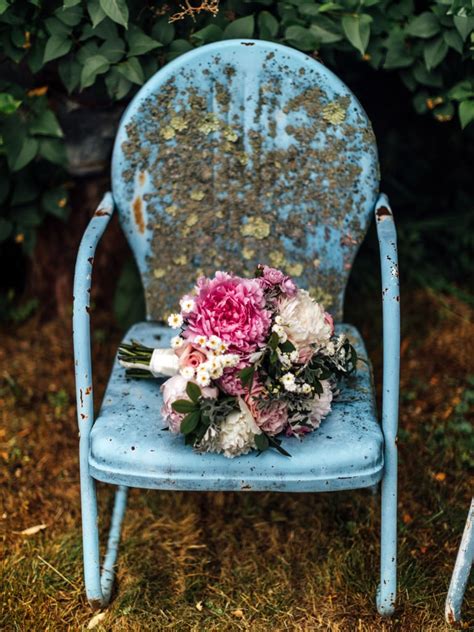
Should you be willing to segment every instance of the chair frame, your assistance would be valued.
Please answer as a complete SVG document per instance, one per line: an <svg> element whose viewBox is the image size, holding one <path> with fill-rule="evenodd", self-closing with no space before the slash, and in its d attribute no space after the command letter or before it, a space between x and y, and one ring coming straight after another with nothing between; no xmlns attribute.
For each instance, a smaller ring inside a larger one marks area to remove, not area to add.
<svg viewBox="0 0 474 632"><path fill-rule="evenodd" d="M101 569L99 541L98 508L95 479L91 476L89 468L90 434L94 421L90 326L90 294L94 256L98 243L112 216L114 209L114 200L111 192L105 195L91 219L80 244L76 265L74 283L73 326L77 411L80 438L79 449L84 571L87 598L92 608L99 609L107 606L111 597L122 521L125 513L128 489L124 486L117 486L104 562ZM385 617L394 613L397 577L397 446L400 338L400 304L397 243L395 224L387 197L381 193L375 206L375 217L380 250L383 310L383 383L382 426L384 438L384 471L381 486L381 537L380 580L376 600L378 612Z"/></svg>

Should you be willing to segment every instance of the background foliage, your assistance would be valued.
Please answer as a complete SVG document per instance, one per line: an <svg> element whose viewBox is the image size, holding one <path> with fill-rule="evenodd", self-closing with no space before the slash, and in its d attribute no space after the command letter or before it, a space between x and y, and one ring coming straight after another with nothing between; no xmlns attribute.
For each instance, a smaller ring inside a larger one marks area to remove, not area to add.
<svg viewBox="0 0 474 632"><path fill-rule="evenodd" d="M34 255L36 233L47 214L66 222L70 213L69 192L74 185L68 172L64 133L57 114L65 97L94 116L95 108L112 103L124 103L161 65L191 48L222 39L252 37L283 42L318 57L344 79L360 97L374 122L381 150L382 168L394 207L400 209L402 246L406 254L406 267L418 281L450 285L467 281L471 229L469 147L464 138L472 135L474 115L474 10L471 0L439 0L416 3L412 0L342 0L333 3L310 0L228 0L221 2L217 15L202 10L193 17L172 21L180 5L130 0L0 0L0 238L15 262ZM389 128L383 122L387 113L392 122ZM441 274L439 268L440 256L446 260ZM12 301L3 299L3 312ZM398 111L398 130L392 125Z"/></svg>

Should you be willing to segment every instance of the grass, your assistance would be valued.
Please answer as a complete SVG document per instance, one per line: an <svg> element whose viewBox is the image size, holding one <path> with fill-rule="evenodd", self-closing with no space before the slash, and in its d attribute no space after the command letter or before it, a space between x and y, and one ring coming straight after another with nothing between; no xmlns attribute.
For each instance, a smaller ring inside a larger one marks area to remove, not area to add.
<svg viewBox="0 0 474 632"><path fill-rule="evenodd" d="M473 445L472 406L474 394L470 348L473 331L471 307L462 301L425 291L405 295L402 352L402 392L400 446L399 547L399 595L396 614L390 621L377 616L374 603L379 561L379 497L366 490L333 494L203 493L132 491L126 516L113 601L95 630L130 632L154 630L193 631L368 631L439 632L446 629L443 618L444 602L470 499ZM85 629L93 616L83 595L75 410L69 323L61 321L41 323L36 315L26 323L2 333L0 349L1 491L0 523L3 553L0 565L1 606L0 629L10 631L55 631ZM96 400L100 400L119 333L103 336L101 332L110 330L106 314L96 319L95 354ZM380 321L365 322L361 307L350 315L365 335L380 386ZM464 607L464 629L474 625L472 586L467 592ZM109 512L112 499L110 490L100 486L100 505ZM47 527L30 537L19 532L38 523Z"/></svg>

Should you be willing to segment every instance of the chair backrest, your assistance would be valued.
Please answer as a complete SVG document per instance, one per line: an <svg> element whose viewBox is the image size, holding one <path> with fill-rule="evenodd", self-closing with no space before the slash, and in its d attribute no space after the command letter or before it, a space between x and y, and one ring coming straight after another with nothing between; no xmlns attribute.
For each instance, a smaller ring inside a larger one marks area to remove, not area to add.
<svg viewBox="0 0 474 632"><path fill-rule="evenodd" d="M285 269L340 321L346 283L357 250L365 234L378 190L378 160L374 136L365 112L350 90L322 64L295 50L266 41L230 40L200 47L168 63L143 86L124 113L115 143L112 165L112 185L121 223L137 260L145 291L148 318L159 320L176 309L179 297L190 290L198 274L224 269L252 276L257 262Z"/></svg>

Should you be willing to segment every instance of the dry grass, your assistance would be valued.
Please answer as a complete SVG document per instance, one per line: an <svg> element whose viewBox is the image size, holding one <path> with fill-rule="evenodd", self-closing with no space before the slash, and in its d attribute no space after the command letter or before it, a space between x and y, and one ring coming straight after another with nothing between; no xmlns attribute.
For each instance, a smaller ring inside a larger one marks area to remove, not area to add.
<svg viewBox="0 0 474 632"><path fill-rule="evenodd" d="M114 600L97 629L130 632L150 630L207 631L248 630L257 631L442 631L445 596L469 502L470 482L467 468L473 433L467 408L474 398L474 386L465 379L471 368L472 313L465 304L419 291L405 298L400 455L400 592L396 617L386 622L375 613L374 597L379 561L379 499L369 491L320 495L132 492L126 519ZM55 631L83 629L93 616L83 596L77 458L77 433L74 415L70 331L68 323L32 320L15 331L3 332L0 350L0 418L2 422L1 518L2 538L0 629L11 631ZM96 323L96 381L103 387L118 335L105 345L105 321ZM380 376L379 322L361 326ZM45 522L47 528L31 536L20 535L21 530ZM474 615L469 606L469 590L465 602L466 630ZM110 490L101 489L102 507L110 507Z"/></svg>

